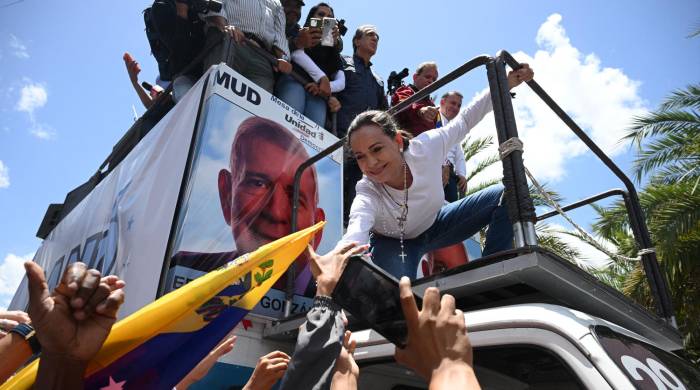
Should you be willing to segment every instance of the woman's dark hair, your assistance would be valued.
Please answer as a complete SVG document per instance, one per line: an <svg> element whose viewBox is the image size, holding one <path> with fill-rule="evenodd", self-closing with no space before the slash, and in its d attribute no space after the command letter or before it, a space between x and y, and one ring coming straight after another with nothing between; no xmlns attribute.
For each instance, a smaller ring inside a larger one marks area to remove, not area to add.
<svg viewBox="0 0 700 390"><path fill-rule="evenodd" d="M333 9L328 3L322 2L311 7L307 15L307 17L304 26L309 26L310 24L310 20L316 12L317 11L319 7L326 7L330 9L332 14L335 16L334 10Z"/></svg>
<svg viewBox="0 0 700 390"><path fill-rule="evenodd" d="M397 124L392 117L392 116L384 111L376 110L369 110L357 115L348 127L347 136L347 144L350 148L351 137L355 131L362 127L372 125L379 127L384 133L393 140L397 134L400 134L403 140L403 151L408 148L410 139L413 138L411 134L398 128Z"/></svg>

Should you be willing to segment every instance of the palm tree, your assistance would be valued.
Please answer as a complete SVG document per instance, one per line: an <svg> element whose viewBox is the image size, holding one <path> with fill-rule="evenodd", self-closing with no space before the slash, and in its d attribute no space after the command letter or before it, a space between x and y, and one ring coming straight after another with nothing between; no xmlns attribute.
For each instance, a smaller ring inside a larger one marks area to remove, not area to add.
<svg viewBox="0 0 700 390"><path fill-rule="evenodd" d="M624 139L630 141L638 150L633 165L633 172L638 182L646 181L646 185L639 194L640 201L662 270L668 280L680 330L686 336L684 341L689 357L696 361L700 360L700 303L697 298L700 294L700 191L698 187L700 177L700 85L690 85L686 89L673 92L661 105L658 110L635 119L632 127ZM614 244L620 254L635 256L637 250L622 202L618 202L608 209L596 208L598 217L593 230ZM610 280L618 284L624 293L648 307L652 305L651 297L641 264L637 263L617 263L608 270Z"/></svg>
<svg viewBox="0 0 700 390"><path fill-rule="evenodd" d="M499 177L488 179L474 184L474 178L481 173L494 164L498 163L500 159L498 155L494 154L483 156L483 152L493 144L493 137L489 136L472 139L469 135L462 144L466 161L478 158L475 167L468 171L466 177L469 184L466 195L472 194L490 186L501 182L502 178ZM587 268L585 263L581 263L581 254L579 250L568 243L562 238L562 232L555 229L550 225L544 222L536 223L536 231L539 245L558 255L566 260ZM544 199L533 186L529 186L529 191L535 207L547 205ZM543 187L550 197L557 202L561 202L563 199L559 194L543 185ZM484 246L485 231L481 231L481 237L482 241L480 245Z"/></svg>

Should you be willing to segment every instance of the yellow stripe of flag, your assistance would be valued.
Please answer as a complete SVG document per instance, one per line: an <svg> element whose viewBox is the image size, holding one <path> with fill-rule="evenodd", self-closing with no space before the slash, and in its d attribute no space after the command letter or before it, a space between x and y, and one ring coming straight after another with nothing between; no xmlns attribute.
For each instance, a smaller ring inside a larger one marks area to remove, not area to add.
<svg viewBox="0 0 700 390"><path fill-rule="evenodd" d="M153 337L161 333L191 331L198 330L207 323L195 311L224 289L251 273L251 288L232 305L251 311L293 261L304 251L314 234L324 226L325 222L320 222L313 226L282 238L261 247L254 252L240 257L221 268L206 274L180 288L165 295L115 324L103 346L95 358L90 362L85 377L107 366L119 358ZM39 358L0 386L0 390L11 389L29 389L33 385L36 375Z"/></svg>

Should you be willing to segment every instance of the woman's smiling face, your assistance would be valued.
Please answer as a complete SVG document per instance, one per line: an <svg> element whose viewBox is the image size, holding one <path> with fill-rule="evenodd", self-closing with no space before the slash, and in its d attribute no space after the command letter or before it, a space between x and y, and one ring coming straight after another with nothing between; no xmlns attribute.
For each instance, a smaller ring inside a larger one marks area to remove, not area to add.
<svg viewBox="0 0 700 390"><path fill-rule="evenodd" d="M401 153L402 144L402 140L400 136L393 138L388 135L377 125L367 125L359 128L351 134L350 142L351 150L357 161L359 168L368 178L377 183L383 184L390 183L395 183L403 181L403 161Z"/></svg>

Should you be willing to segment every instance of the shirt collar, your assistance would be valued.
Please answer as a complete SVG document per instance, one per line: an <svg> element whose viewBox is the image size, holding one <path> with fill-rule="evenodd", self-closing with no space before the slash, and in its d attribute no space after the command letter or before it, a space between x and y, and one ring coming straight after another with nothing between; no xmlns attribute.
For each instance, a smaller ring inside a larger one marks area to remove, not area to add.
<svg viewBox="0 0 700 390"><path fill-rule="evenodd" d="M353 54L353 58L356 64L359 62L359 63L363 65L367 68L371 67L373 65L371 61L370 61L365 65L364 59L355 54Z"/></svg>

